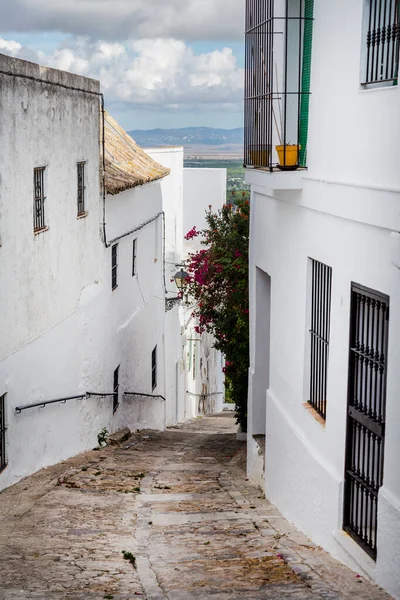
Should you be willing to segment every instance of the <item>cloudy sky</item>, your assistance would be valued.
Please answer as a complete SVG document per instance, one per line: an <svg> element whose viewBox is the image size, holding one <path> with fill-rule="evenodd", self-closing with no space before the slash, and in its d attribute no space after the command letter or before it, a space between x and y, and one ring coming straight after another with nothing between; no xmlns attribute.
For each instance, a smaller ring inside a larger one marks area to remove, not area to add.
<svg viewBox="0 0 400 600"><path fill-rule="evenodd" d="M0 0L0 52L46 65L101 79L108 109L127 130L139 128L205 126L233 128L242 125L244 0Z"/></svg>

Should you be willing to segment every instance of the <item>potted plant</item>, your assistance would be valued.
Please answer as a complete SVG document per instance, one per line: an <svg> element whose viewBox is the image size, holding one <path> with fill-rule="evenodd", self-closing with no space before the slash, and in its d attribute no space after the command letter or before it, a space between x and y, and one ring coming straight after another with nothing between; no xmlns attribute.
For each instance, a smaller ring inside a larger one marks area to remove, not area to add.
<svg viewBox="0 0 400 600"><path fill-rule="evenodd" d="M278 155L279 163L278 168L285 170L286 168L291 170L297 168L299 165L299 153L301 149L301 145L297 144L291 144L290 142L286 144L281 144L276 146L276 150Z"/></svg>

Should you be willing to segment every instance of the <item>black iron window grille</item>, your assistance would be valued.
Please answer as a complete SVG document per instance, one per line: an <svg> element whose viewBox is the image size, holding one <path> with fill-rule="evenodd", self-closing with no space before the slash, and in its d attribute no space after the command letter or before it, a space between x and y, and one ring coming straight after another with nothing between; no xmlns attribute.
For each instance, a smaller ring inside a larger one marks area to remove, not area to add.
<svg viewBox="0 0 400 600"><path fill-rule="evenodd" d="M152 352L152 390L156 389L157 383L157 346L155 346Z"/></svg>
<svg viewBox="0 0 400 600"><path fill-rule="evenodd" d="M332 281L332 268L316 260L311 260L312 271L311 276L311 321L310 334L311 338L310 343L310 395L309 402L322 418L326 420L327 392L327 381L329 350L330 332L331 295Z"/></svg>
<svg viewBox="0 0 400 600"><path fill-rule="evenodd" d="M85 162L77 162L77 204L78 215L85 215Z"/></svg>
<svg viewBox="0 0 400 600"><path fill-rule="evenodd" d="M400 18L400 4L399 0L368 0L366 5L367 11L366 20L365 47L365 78L363 85L374 83L392 82L397 85L399 62Z"/></svg>
<svg viewBox="0 0 400 600"><path fill-rule="evenodd" d="M135 276L136 274L136 265L137 245L137 239L136 237L133 241L132 250L132 276Z"/></svg>
<svg viewBox="0 0 400 600"><path fill-rule="evenodd" d="M196 346L196 342L193 347L193 361L192 378L195 379L196 379L196 375L197 359Z"/></svg>
<svg viewBox="0 0 400 600"><path fill-rule="evenodd" d="M6 459L6 449L5 438L6 432L5 409L5 402L6 394L0 397L0 472L5 468L7 464Z"/></svg>
<svg viewBox="0 0 400 600"><path fill-rule="evenodd" d="M34 214L34 231L38 231L46 228L44 207L45 198L44 175L45 171L45 167L34 168L34 208L33 206Z"/></svg>
<svg viewBox="0 0 400 600"><path fill-rule="evenodd" d="M311 65L311 55L313 20L313 0L284 0L280 5L284 7L282 14L276 14L275 0L246 0L245 107L245 138L244 161L246 167L266 167L271 171L277 168L283 170L291 170L306 166Z"/></svg>
<svg viewBox="0 0 400 600"><path fill-rule="evenodd" d="M118 256L118 244L114 244L112 247L111 258L111 276L112 290L116 289L118 286L118 260L117 262Z"/></svg>
<svg viewBox="0 0 400 600"><path fill-rule="evenodd" d="M117 409L119 405L119 366L115 369L113 379L113 411L114 413Z"/></svg>
<svg viewBox="0 0 400 600"><path fill-rule="evenodd" d="M353 283L351 296L348 402L347 431L343 527L372 558L376 559L377 548L378 492L383 482L387 355L389 320L389 298L381 294Z"/></svg>

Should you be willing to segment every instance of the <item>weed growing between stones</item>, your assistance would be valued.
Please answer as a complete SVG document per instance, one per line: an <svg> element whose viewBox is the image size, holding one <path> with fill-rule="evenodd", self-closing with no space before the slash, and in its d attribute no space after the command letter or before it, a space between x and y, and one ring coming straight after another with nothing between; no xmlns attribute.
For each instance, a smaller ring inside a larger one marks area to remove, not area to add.
<svg viewBox="0 0 400 600"><path fill-rule="evenodd" d="M122 551L123 557L125 560L129 561L134 568L136 568L136 559L131 552L125 551L126 550Z"/></svg>

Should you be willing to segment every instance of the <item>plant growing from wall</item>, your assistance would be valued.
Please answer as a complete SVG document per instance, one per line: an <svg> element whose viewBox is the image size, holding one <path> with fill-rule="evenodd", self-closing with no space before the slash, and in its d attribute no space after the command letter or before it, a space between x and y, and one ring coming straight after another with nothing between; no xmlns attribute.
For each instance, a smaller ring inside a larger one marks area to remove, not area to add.
<svg viewBox="0 0 400 600"><path fill-rule="evenodd" d="M194 228L186 234L186 239L190 240L200 234L204 235L201 243L206 247L189 255L187 270L190 276L187 282L185 291L196 301L193 316L198 318L199 325L195 329L200 334L206 331L213 334L216 340L215 347L226 356L225 372L227 393L236 404L236 419L244 432L247 428L247 398L249 355L248 249L249 243L249 225L250 205L248 199L238 196L234 205L228 204L217 212L213 212L210 207L206 214L207 228L200 232Z"/></svg>
<svg viewBox="0 0 400 600"><path fill-rule="evenodd" d="M98 443L100 447L106 445L107 439L109 434L107 428L103 427L99 434L97 435Z"/></svg>

